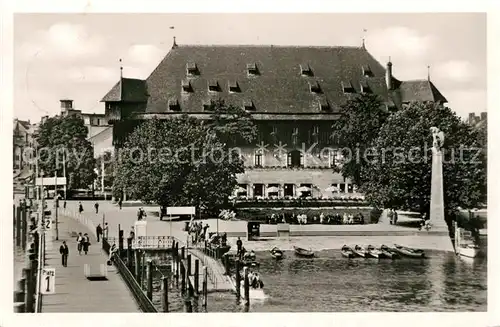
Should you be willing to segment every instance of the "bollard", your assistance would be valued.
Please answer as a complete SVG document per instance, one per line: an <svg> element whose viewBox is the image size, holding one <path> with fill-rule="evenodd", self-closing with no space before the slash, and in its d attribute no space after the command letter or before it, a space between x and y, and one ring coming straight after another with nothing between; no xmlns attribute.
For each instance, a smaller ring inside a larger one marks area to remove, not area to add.
<svg viewBox="0 0 500 327"><path fill-rule="evenodd" d="M205 309L207 306L208 288L208 276L207 267L205 266L203 266L202 270L203 276L202 287L203 297L202 304Z"/></svg>
<svg viewBox="0 0 500 327"><path fill-rule="evenodd" d="M142 253L141 266L141 287L143 290L145 289L147 284L146 275L146 266L147 268L146 261L146 253L144 252Z"/></svg>
<svg viewBox="0 0 500 327"><path fill-rule="evenodd" d="M14 313L23 313L27 312L25 310L25 303L23 302L15 302L14 305Z"/></svg>
<svg viewBox="0 0 500 327"><path fill-rule="evenodd" d="M184 245L181 249L181 259L184 260L185 258L185 249Z"/></svg>
<svg viewBox="0 0 500 327"><path fill-rule="evenodd" d="M225 255L224 254L223 259L225 270L225 274L228 276L230 276L230 271L229 260L229 256Z"/></svg>
<svg viewBox="0 0 500 327"><path fill-rule="evenodd" d="M152 260L148 260L147 267L147 297L151 300L152 300L153 288L153 264Z"/></svg>
<svg viewBox="0 0 500 327"><path fill-rule="evenodd" d="M250 302L249 295L249 286L248 267L244 267L243 269L244 279L244 301L246 306L248 306Z"/></svg>
<svg viewBox="0 0 500 327"><path fill-rule="evenodd" d="M26 273L25 278L25 291L26 289L24 303L25 308L25 312L31 313L33 312L34 296L35 286L33 282L34 280L33 275L33 271L31 267L33 266L33 262L31 261L30 266L31 264L30 268L25 268L25 270L23 269Z"/></svg>
<svg viewBox="0 0 500 327"><path fill-rule="evenodd" d="M187 275L190 276L191 276L191 254L187 254Z"/></svg>
<svg viewBox="0 0 500 327"><path fill-rule="evenodd" d="M238 301L239 301L241 297L241 293L240 291L241 287L241 283L240 266L240 262L237 258L236 263L236 269L235 273L236 285L236 292Z"/></svg>
<svg viewBox="0 0 500 327"><path fill-rule="evenodd" d="M175 242L175 256L178 257L179 255L179 242L177 242L179 241Z"/></svg>
<svg viewBox="0 0 500 327"><path fill-rule="evenodd" d="M181 282L181 293L184 294L186 287L186 273L185 268L183 262L180 262L180 266Z"/></svg>
<svg viewBox="0 0 500 327"><path fill-rule="evenodd" d="M195 260L194 275L194 287L195 295L198 295L199 293L199 260L197 259Z"/></svg>
<svg viewBox="0 0 500 327"><path fill-rule="evenodd" d="M138 249L134 251L135 257L135 278L136 280L139 284L140 286L140 277L141 269L140 271L141 263L141 256Z"/></svg>
<svg viewBox="0 0 500 327"><path fill-rule="evenodd" d="M169 311L168 306L168 281L167 277L162 277L162 296L163 312L167 312Z"/></svg>

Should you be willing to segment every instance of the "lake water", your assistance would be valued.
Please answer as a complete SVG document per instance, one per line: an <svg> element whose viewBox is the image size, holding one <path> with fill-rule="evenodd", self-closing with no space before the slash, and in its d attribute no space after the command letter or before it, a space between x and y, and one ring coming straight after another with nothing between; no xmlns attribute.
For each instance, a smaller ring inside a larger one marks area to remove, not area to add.
<svg viewBox="0 0 500 327"><path fill-rule="evenodd" d="M403 258L395 260L383 260L358 258L350 259L342 257L339 250L324 250L316 253L316 257L312 259L298 258L291 252L286 252L284 260L276 261L266 252L256 253L260 266L259 270L265 285L264 290L268 298L262 302L252 302L248 311L253 312L330 312L403 311L474 311L478 312L487 310L487 257L472 259L457 258L454 254L435 251L426 251L428 258L424 259ZM207 312L240 312L245 310L244 306L237 304L235 295L228 293L211 293L208 297ZM183 312L183 303L174 285L170 292L170 312ZM159 293L155 302L159 303Z"/></svg>

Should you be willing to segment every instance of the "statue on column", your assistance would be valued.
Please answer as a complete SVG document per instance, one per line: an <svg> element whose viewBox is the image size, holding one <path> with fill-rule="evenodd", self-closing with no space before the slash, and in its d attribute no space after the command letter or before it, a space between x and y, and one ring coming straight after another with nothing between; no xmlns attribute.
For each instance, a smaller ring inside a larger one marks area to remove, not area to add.
<svg viewBox="0 0 500 327"><path fill-rule="evenodd" d="M444 133L441 131L436 127L431 127L430 129L432 133L433 139L433 146L438 152L441 151L442 148L444 144Z"/></svg>

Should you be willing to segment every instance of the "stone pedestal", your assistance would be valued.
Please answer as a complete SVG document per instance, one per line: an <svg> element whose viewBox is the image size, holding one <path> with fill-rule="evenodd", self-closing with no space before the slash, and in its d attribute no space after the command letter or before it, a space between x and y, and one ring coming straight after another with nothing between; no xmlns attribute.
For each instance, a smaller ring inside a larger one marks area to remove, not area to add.
<svg viewBox="0 0 500 327"><path fill-rule="evenodd" d="M434 234L438 233L443 236L443 241L446 245L449 251L454 251L453 243L449 235L449 229L445 219L444 193L443 182L443 172L442 168L443 162L443 153L435 148L433 147L431 181L431 187L430 218L431 228L430 232Z"/></svg>
<svg viewBox="0 0 500 327"><path fill-rule="evenodd" d="M147 236L147 221L143 220L139 221L136 221L134 227L135 237L143 237Z"/></svg>

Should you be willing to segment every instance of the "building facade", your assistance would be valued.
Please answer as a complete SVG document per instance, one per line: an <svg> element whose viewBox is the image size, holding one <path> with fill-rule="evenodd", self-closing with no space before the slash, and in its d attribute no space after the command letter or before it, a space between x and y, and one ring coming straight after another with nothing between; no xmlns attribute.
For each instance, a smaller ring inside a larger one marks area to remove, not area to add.
<svg viewBox="0 0 500 327"><path fill-rule="evenodd" d="M429 79L405 81L400 81L393 76L391 62L384 66L375 60L365 47L236 46L219 46L177 45L174 40L174 46L146 80L121 78L103 98L107 123L112 124L115 144L119 144L130 131L135 122L153 117L168 118L186 114L203 119L209 119L213 102L220 99L231 105L239 106L252 114L258 128L258 137L253 145L241 145L240 150L245 162L245 173L238 175L239 186L236 191L239 196L254 197L299 197L328 198L337 193L356 193L356 187L347 179L332 170L341 160L336 147L336 133L332 129L332 123L339 117L340 107L345 101L364 93L372 93L379 96L388 110L395 110L412 101L448 102Z"/></svg>

